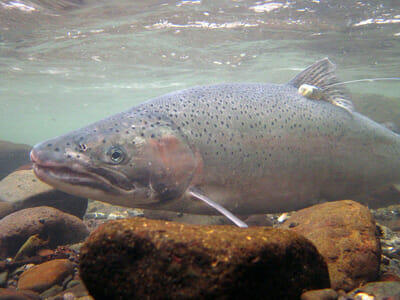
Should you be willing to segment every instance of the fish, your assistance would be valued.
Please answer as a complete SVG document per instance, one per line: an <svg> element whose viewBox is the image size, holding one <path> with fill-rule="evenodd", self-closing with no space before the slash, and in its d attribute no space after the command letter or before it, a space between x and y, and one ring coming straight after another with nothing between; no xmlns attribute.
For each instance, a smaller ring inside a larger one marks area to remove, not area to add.
<svg viewBox="0 0 400 300"><path fill-rule="evenodd" d="M384 186L398 185L400 181L400 136L394 132L356 111L346 90L340 85L335 73L336 67L327 57L314 63L285 84L263 83L228 83L193 87L160 96L85 127L35 145L30 153L34 171L38 178L64 192L127 207L155 209L197 214L223 214L240 227L247 226L238 216L291 211L310 206L322 200L339 200L369 193Z"/></svg>

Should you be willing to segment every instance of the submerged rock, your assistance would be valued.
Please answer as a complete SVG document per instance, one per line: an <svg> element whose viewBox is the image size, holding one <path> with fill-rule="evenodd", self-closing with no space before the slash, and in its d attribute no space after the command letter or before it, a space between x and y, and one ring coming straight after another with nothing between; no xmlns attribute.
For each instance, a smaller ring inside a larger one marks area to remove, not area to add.
<svg viewBox="0 0 400 300"><path fill-rule="evenodd" d="M10 288L0 288L0 299L9 300L41 300L40 295L32 291L18 290Z"/></svg>
<svg viewBox="0 0 400 300"><path fill-rule="evenodd" d="M387 280L391 277L395 278L400 276L400 233L391 230L387 227L380 224L378 224L377 227L379 234L381 245L382 252L382 256L380 268L381 275L379 280Z"/></svg>
<svg viewBox="0 0 400 300"><path fill-rule="evenodd" d="M81 249L80 274L91 295L97 299L141 299L150 298L154 299L197 298L238 298L253 297L269 299L298 299L304 290L324 288L329 287L329 278L326 264L314 246L305 238L291 231L262 227L255 227L244 229L232 226L201 226L162 221L150 220L143 218L134 218L123 220L111 221L102 225L90 236Z"/></svg>
<svg viewBox="0 0 400 300"><path fill-rule="evenodd" d="M159 220L170 221L188 224L207 225L228 225L233 224L226 217L219 215L200 215L184 213L168 211L158 210L153 210L145 209L143 211L144 217L148 219Z"/></svg>
<svg viewBox="0 0 400 300"><path fill-rule="evenodd" d="M74 271L74 264L67 259L56 259L41 264L33 267L24 272L20 277L18 281L18 289L26 290L30 290L41 293L55 285L61 283L68 275L72 275Z"/></svg>
<svg viewBox="0 0 400 300"><path fill-rule="evenodd" d="M379 274L379 269L381 253L380 243L377 235L375 222L368 208L356 202L349 200L343 200L316 205L293 213L290 219L283 224L282 228L290 229L304 236L314 243L318 250L325 259L328 265L332 289L343 289L348 291L366 282L376 280Z"/></svg>
<svg viewBox="0 0 400 300"><path fill-rule="evenodd" d="M88 200L84 198L73 196L57 190L36 178L36 177L31 169L29 170L20 170L12 173L2 180L0 182L0 219L12 212L30 207L45 206L49 206L54 207L68 213L75 215L80 218L82 218L86 211Z"/></svg>
<svg viewBox="0 0 400 300"><path fill-rule="evenodd" d="M396 281L391 281L387 282L371 282L352 291L347 295L357 298L357 294L359 297L361 294L373 296L375 298L369 298L372 299L381 300L400 299L400 282ZM358 298L359 299L367 299L365 298Z"/></svg>
<svg viewBox="0 0 400 300"><path fill-rule="evenodd" d="M334 300L338 299L338 294L335 290L331 289L319 289L321 290L316 290L308 291L302 294L300 299L303 300Z"/></svg>
<svg viewBox="0 0 400 300"><path fill-rule="evenodd" d="M86 238L89 232L85 224L80 219L75 216L64 213L61 211L51 207L47 207L43 206L21 210L13 213L0 220L0 258L13 257L25 242L32 236L36 234L43 240L48 240L48 246L54 248L60 245L79 242Z"/></svg>
<svg viewBox="0 0 400 300"><path fill-rule="evenodd" d="M30 162L29 153L32 147L30 145L22 144L18 144L6 141L0 140L0 180L19 167Z"/></svg>

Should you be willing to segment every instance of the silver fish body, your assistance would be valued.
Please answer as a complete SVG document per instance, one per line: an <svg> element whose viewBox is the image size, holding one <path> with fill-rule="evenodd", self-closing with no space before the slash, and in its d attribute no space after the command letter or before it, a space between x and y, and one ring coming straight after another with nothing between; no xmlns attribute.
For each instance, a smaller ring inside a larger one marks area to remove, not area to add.
<svg viewBox="0 0 400 300"><path fill-rule="evenodd" d="M234 213L242 215L293 210L310 205L321 199L337 200L371 192L381 187L400 182L400 136L359 113L334 105L335 101L313 100L298 93L299 84L307 83L322 87L332 83L332 67L328 59L319 62L305 74L301 74L288 84L224 84L196 87L164 95L76 131L36 145L31 153L36 175L44 181L66 192L124 206L160 209L200 214L215 214L214 210L200 201L194 201L191 191L195 190ZM325 93L337 98L336 89ZM327 67L329 76L323 77Z"/></svg>

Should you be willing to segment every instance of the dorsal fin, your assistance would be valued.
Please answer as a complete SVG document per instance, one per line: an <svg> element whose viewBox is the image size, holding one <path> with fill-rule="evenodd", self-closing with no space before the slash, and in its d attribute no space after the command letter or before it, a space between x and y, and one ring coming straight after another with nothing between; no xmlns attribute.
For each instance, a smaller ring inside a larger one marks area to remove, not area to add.
<svg viewBox="0 0 400 300"><path fill-rule="evenodd" d="M352 103L344 87L339 85L333 85L339 82L336 76L335 71L335 65L327 58L318 61L313 64L300 73L287 84L294 86L299 89L302 85L306 85L313 86L317 88L321 91L321 96L319 100L323 100L344 108L349 111L352 111L354 108ZM314 97L309 97L312 99Z"/></svg>

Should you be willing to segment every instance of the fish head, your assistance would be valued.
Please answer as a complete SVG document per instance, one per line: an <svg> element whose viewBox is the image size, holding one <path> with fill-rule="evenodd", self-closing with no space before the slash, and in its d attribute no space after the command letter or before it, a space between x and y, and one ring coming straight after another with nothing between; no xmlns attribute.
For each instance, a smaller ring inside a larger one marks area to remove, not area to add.
<svg viewBox="0 0 400 300"><path fill-rule="evenodd" d="M34 146L30 154L36 176L41 180L64 192L93 199L130 207L139 207L143 208L160 206L169 200L181 198L188 187L198 164L197 157L191 147L186 141L184 135L169 120L165 120L160 117L151 115L139 118L132 118L132 114L125 113L103 120L71 133L45 141Z"/></svg>

